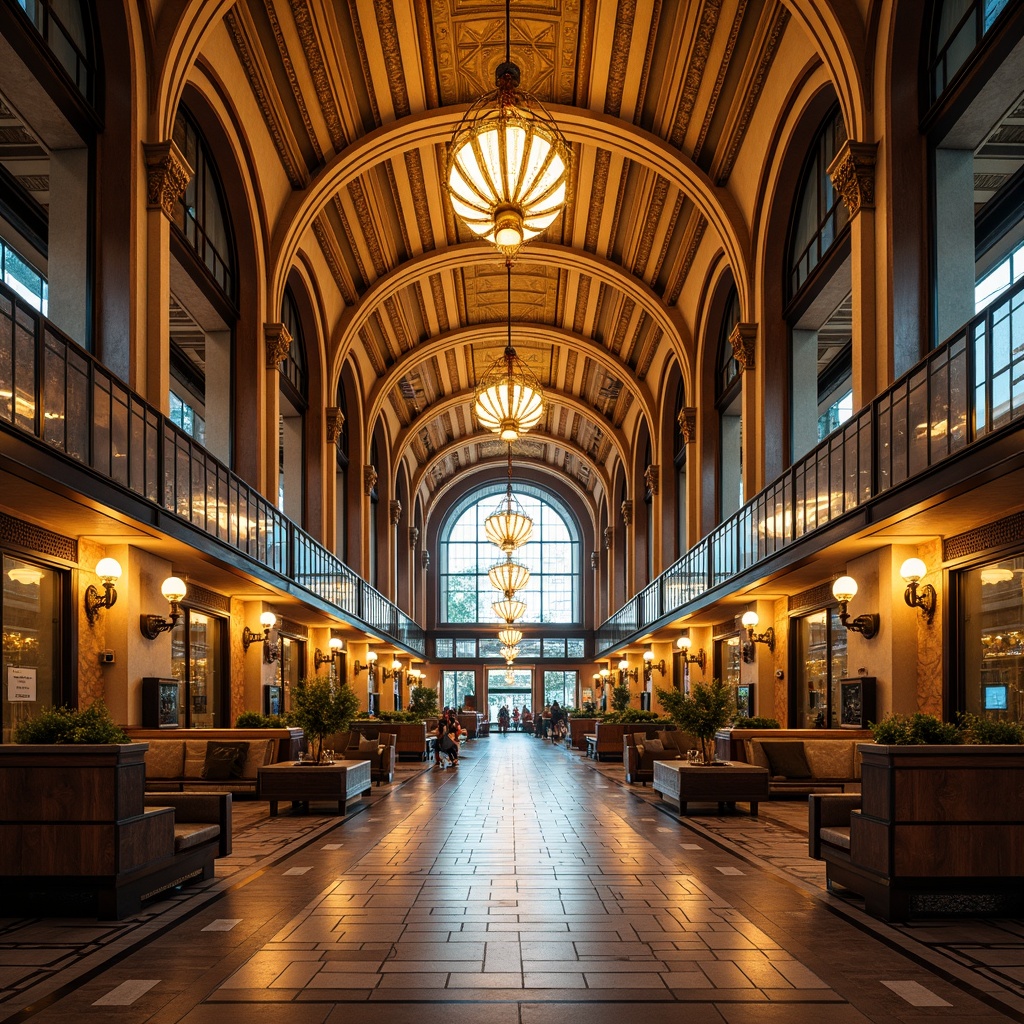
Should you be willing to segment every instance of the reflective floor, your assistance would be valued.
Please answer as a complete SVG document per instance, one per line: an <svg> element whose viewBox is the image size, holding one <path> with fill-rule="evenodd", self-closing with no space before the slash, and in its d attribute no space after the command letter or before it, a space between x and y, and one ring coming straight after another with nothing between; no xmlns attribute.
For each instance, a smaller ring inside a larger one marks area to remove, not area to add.
<svg viewBox="0 0 1024 1024"><path fill-rule="evenodd" d="M372 806L341 821L325 813L270 820L259 803L239 807L235 856L218 866L219 880L148 909L138 920L111 925L85 920L0 921L0 1020L191 1021L405 1022L439 1014L442 1021L531 1024L548 1022L795 1022L1024 1020L1016 983L1024 980L1020 922L963 921L888 929L823 892L821 866L806 860L800 803L762 804L762 819L719 815L716 806L685 820L661 811L648 789L620 785L621 767L596 766L550 743L517 734L470 742L459 769L426 769L391 791L375 789Z"/></svg>

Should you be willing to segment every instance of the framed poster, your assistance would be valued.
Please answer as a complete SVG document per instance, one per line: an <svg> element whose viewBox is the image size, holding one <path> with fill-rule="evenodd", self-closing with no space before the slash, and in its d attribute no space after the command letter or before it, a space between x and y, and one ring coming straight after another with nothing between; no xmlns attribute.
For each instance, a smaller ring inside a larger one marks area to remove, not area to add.
<svg viewBox="0 0 1024 1024"><path fill-rule="evenodd" d="M868 724L876 719L876 681L874 677L865 676L840 680L840 728L866 728Z"/></svg>
<svg viewBox="0 0 1024 1024"><path fill-rule="evenodd" d="M144 727L165 729L180 727L180 682L176 679L145 677L142 681L142 723Z"/></svg>
<svg viewBox="0 0 1024 1024"><path fill-rule="evenodd" d="M283 687L278 684L264 685L263 692L263 715L282 715L284 712L283 703Z"/></svg>

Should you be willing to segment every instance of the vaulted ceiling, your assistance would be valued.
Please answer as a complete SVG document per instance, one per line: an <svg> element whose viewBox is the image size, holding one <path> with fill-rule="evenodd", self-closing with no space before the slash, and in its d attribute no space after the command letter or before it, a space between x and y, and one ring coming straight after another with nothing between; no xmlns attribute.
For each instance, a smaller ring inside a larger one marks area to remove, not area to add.
<svg viewBox="0 0 1024 1024"><path fill-rule="evenodd" d="M518 455L558 466L591 502L603 500L619 464L637 445L642 421L657 435L655 413L670 361L692 362L691 318L676 307L700 245L744 258L745 228L729 188L730 176L791 15L782 3L741 0L512 0L512 57L522 70L522 85L546 104L573 145L571 197L563 213L538 241L526 246L512 269L514 344L547 389L546 415ZM493 0L247 0L228 11L226 23L292 187L347 309L330 344L334 374L349 359L365 387L370 424L381 416L424 501L468 465L503 454L492 436L479 430L472 413L474 384L505 345L506 288L504 262L455 220L443 187L445 145L467 104L493 87L494 68L504 57L504 4Z"/></svg>

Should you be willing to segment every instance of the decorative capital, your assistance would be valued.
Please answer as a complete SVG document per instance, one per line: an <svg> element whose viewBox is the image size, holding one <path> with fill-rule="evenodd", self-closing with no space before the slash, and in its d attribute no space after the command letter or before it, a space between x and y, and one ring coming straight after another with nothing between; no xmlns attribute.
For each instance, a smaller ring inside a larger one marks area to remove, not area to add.
<svg viewBox="0 0 1024 1024"><path fill-rule="evenodd" d="M184 156L172 140L154 143L143 143L144 154L147 176L147 208L153 210L160 209L169 220L173 220L176 206L184 193L194 173Z"/></svg>
<svg viewBox="0 0 1024 1024"><path fill-rule="evenodd" d="M834 189L838 192L852 217L858 213L860 209L873 209L875 204L874 185L876 154L877 144L847 140L837 153L827 170Z"/></svg>
<svg viewBox="0 0 1024 1024"><path fill-rule="evenodd" d="M626 499L621 503L620 510L624 524L628 529L633 522L633 503L631 499Z"/></svg>
<svg viewBox="0 0 1024 1024"><path fill-rule="evenodd" d="M396 499L392 499L389 503L389 521L392 526L397 526L400 520L402 511L402 506L400 501Z"/></svg>
<svg viewBox="0 0 1024 1024"><path fill-rule="evenodd" d="M646 467L644 474L645 483L648 490L652 496L658 494L659 490L659 486L660 466L651 464Z"/></svg>
<svg viewBox="0 0 1024 1024"><path fill-rule="evenodd" d="M411 548L415 549L417 545L420 531L417 527L413 526L409 528L409 542Z"/></svg>
<svg viewBox="0 0 1024 1024"><path fill-rule="evenodd" d="M613 528L609 526L604 528L604 545L606 550L610 550L612 543L614 533Z"/></svg>
<svg viewBox="0 0 1024 1024"><path fill-rule="evenodd" d="M346 418L340 408L336 407L328 407L325 409L326 419L326 436L328 444L332 445L336 444L340 436Z"/></svg>
<svg viewBox="0 0 1024 1024"><path fill-rule="evenodd" d="M755 346L757 330L756 324L742 323L736 323L730 335L729 340L732 347L734 357L742 371L754 370L755 365Z"/></svg>
<svg viewBox="0 0 1024 1024"><path fill-rule="evenodd" d="M421 553L421 565L424 571L429 570L430 562L430 555L429 551L423 550Z"/></svg>
<svg viewBox="0 0 1024 1024"><path fill-rule="evenodd" d="M592 551L590 557L590 563L592 570L597 570L599 566L600 558L598 551Z"/></svg>
<svg viewBox="0 0 1024 1024"><path fill-rule="evenodd" d="M265 323L264 328L267 362L267 369L275 369L279 367L280 362L287 357L292 339L287 327L282 323Z"/></svg>
<svg viewBox="0 0 1024 1024"><path fill-rule="evenodd" d="M375 486L378 478L376 468L370 464L364 467L364 474L363 478L364 486L364 493L369 497Z"/></svg>
<svg viewBox="0 0 1024 1024"><path fill-rule="evenodd" d="M684 443L688 445L694 443L696 439L697 411L696 407L683 407L680 411L677 417L677 421Z"/></svg>

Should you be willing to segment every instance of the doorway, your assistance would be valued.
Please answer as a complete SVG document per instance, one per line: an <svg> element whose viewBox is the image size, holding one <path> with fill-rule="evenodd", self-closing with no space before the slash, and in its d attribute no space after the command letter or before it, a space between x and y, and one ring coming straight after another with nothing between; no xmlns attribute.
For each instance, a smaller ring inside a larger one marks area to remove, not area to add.
<svg viewBox="0 0 1024 1024"><path fill-rule="evenodd" d="M528 669L515 669L509 670L489 669L487 675L488 720L494 728L497 728L499 709L506 704L510 709L517 707L522 711L524 706L532 709L532 671Z"/></svg>

